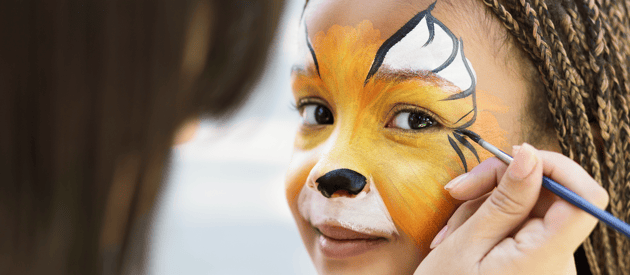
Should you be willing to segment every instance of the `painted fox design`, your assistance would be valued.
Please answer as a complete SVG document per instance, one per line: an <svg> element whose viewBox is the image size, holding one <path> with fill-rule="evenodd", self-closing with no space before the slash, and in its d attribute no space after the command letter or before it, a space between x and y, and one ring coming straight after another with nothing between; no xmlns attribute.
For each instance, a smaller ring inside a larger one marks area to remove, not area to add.
<svg viewBox="0 0 630 275"><path fill-rule="evenodd" d="M442 100L470 99L472 103L471 110L456 121L466 121L456 129L466 129L475 122L477 114L476 101L476 78L474 70L465 57L462 39L458 39L445 25L430 14L436 5L434 2L425 10L417 14L393 35L383 43L377 51L365 80L366 85L372 77L381 70L385 74L389 71L401 71L411 75L415 75L431 73L450 82L459 88L461 92L452 95ZM460 144L472 152L479 163L479 157L473 145L454 130L447 139L460 159L465 171L469 171L467 162L461 149ZM302 20L305 32L306 42L318 75L320 75L317 57L309 38L306 23Z"/></svg>
<svg viewBox="0 0 630 275"><path fill-rule="evenodd" d="M303 124L297 134L292 162L287 175L286 195L311 257L324 253L328 257L349 256L338 251L328 251L323 243L331 244L330 235L347 236L330 227L339 227L377 238L410 238L420 253L426 255L429 243L459 204L443 189L443 185L491 155L483 150L477 151L476 147L455 131L465 129L475 132L491 142L501 145L504 141L491 138L505 136L493 114L504 108L482 91L477 91L475 71L464 53L464 43L430 12L436 7L434 2L427 9L416 14L386 40L368 19L353 26L333 25L324 32L310 33L304 17L301 23L300 58L292 69L293 91ZM324 252L314 252L312 243L318 243Z"/></svg>

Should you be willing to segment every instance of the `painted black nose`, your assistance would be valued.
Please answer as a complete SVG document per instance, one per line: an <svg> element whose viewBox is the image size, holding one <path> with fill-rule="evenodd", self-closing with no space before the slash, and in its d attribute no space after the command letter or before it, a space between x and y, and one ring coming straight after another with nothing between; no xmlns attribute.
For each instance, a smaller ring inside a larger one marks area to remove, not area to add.
<svg viewBox="0 0 630 275"><path fill-rule="evenodd" d="M338 169L331 171L320 177L316 181L318 184L317 188L325 197L329 198L336 192L340 190L344 190L350 194L355 195L362 191L366 184L366 178L359 173L349 169Z"/></svg>

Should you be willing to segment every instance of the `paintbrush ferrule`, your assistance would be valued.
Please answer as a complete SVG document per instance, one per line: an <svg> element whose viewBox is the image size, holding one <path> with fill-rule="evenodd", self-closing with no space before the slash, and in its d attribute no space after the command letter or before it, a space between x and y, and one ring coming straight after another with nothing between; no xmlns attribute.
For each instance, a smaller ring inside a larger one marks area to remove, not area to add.
<svg viewBox="0 0 630 275"><path fill-rule="evenodd" d="M630 225L612 215L612 214L604 210L598 208L583 198L572 191L551 179L543 175L542 186L565 200L575 206L585 211L619 232L630 238ZM482 147L490 152L505 163L510 164L513 159L511 156L480 138L479 136L469 131L473 136L465 132L461 131Z"/></svg>
<svg viewBox="0 0 630 275"><path fill-rule="evenodd" d="M498 148L494 146L482 139L479 139L478 144L481 146L485 149L492 153L498 158L502 161L507 164L510 164L513 159L512 157Z"/></svg>

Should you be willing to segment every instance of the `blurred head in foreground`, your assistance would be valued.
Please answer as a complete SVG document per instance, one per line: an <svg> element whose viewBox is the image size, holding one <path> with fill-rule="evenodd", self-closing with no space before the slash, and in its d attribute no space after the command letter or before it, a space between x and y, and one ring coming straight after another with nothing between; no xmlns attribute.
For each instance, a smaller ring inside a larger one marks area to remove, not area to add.
<svg viewBox="0 0 630 275"><path fill-rule="evenodd" d="M245 97L260 71L277 24L283 1L223 1L201 0L163 1L54 1L7 1L0 7L0 34L4 41L0 46L0 222L0 274L112 274L141 272L144 246L152 208L164 176L164 169L176 130L189 121L201 117L220 118L229 114Z"/></svg>

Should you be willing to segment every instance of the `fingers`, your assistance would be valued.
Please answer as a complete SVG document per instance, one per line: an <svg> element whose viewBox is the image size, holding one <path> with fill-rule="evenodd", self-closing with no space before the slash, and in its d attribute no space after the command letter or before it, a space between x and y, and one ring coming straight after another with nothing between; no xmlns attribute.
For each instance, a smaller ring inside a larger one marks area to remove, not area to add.
<svg viewBox="0 0 630 275"><path fill-rule="evenodd" d="M559 183L592 203L603 210L608 204L609 198L607 192L578 164L569 158L559 153L544 151L539 151L540 154L544 161L543 173L548 177Z"/></svg>
<svg viewBox="0 0 630 275"><path fill-rule="evenodd" d="M440 231L431 243L430 248L433 249L449 236L467 220L472 216L487 198L491 193L487 193L482 196L476 199L467 201L460 205L454 213L449 219L446 226L441 230L445 230L444 232Z"/></svg>
<svg viewBox="0 0 630 275"><path fill-rule="evenodd" d="M497 159L493 158L485 161L446 187L454 198L465 200L476 199L493 189L498 181L500 182L497 188L482 206L474 204L484 200L475 200L458 210L449 221L446 232L442 236L443 241L451 234L458 234L457 229L461 228L460 233L468 240L482 240L470 246L479 249L489 249L499 241L515 231L519 236L535 234L544 234L546 243L556 243L568 251L574 251L592 231L597 222L595 218L566 202L545 189L541 191L541 178L543 173L600 208L604 210L608 202L608 194L582 167L570 159L558 153L542 151L538 151L529 145L524 145L517 153L513 162L508 168ZM540 218L541 232L533 232L529 230L523 230L524 221L531 218ZM471 238L471 231L475 237ZM475 213L478 206L479 210Z"/></svg>
<svg viewBox="0 0 630 275"><path fill-rule="evenodd" d="M557 153L541 151L541 154L544 160L544 174L566 187L596 206L601 209L605 209L608 203L609 199L607 192L584 170L579 165L563 155ZM563 200L559 199L551 205L544 217L544 222L545 228L550 234L554 241L562 244L570 249L575 250L590 233L597 224L597 219L589 214Z"/></svg>
<svg viewBox="0 0 630 275"><path fill-rule="evenodd" d="M609 198L606 192L581 166L562 154L545 151L539 151L540 156L544 160L543 173L594 204L603 209L607 206ZM461 200L471 200L489 192L495 187L507 169L507 165L493 157L483 162L474 168L469 172L458 177L445 186L452 197ZM545 194L546 198L553 194ZM551 205L549 203L544 211Z"/></svg>
<svg viewBox="0 0 630 275"><path fill-rule="evenodd" d="M498 186L474 214L458 230L454 232L453 236L461 235L466 236L470 255L474 257L485 254L504 238L528 216L538 198L542 183L542 161L538 151L528 144L524 144L517 153L501 179ZM480 172L479 177L465 179L473 186L483 186L487 189L490 185L486 182L478 181L478 179L485 180L493 175L480 176L486 174L496 174L496 171Z"/></svg>
<svg viewBox="0 0 630 275"><path fill-rule="evenodd" d="M475 167L469 172L461 175L450 182L445 187L453 198L460 200L468 200L475 199L491 191L496 187L496 184L501 178L507 169L507 165L494 156L484 161Z"/></svg>
<svg viewBox="0 0 630 275"><path fill-rule="evenodd" d="M593 230L597 224L597 219L589 214L563 200L557 200L550 208L544 218L543 223L545 227L545 230L549 232L549 237L550 241L562 246L566 248L567 251L575 251L579 246L589 235Z"/></svg>
<svg viewBox="0 0 630 275"><path fill-rule="evenodd" d="M513 162L507 167L495 159L486 160L464 176L459 177L445 187L455 198L468 201L458 208L447 224L443 233L435 239L443 239L439 247L430 246L434 249L423 263L439 254L457 255L458 265L483 271L489 268L495 271L497 266L512 266L520 259L521 263L562 262L563 258L570 257L580 244L592 231L598 221L594 217L545 190L541 190L543 173L603 210L608 203L608 194L581 166L563 155L551 152L538 151L529 145L525 144L517 150ZM526 272L526 274L543 274L550 266L526 264L527 268L538 272ZM567 265L563 265L555 270L571 273L576 272L573 263L570 258ZM433 262L443 267L438 261L428 261ZM491 190L490 195L483 195Z"/></svg>

